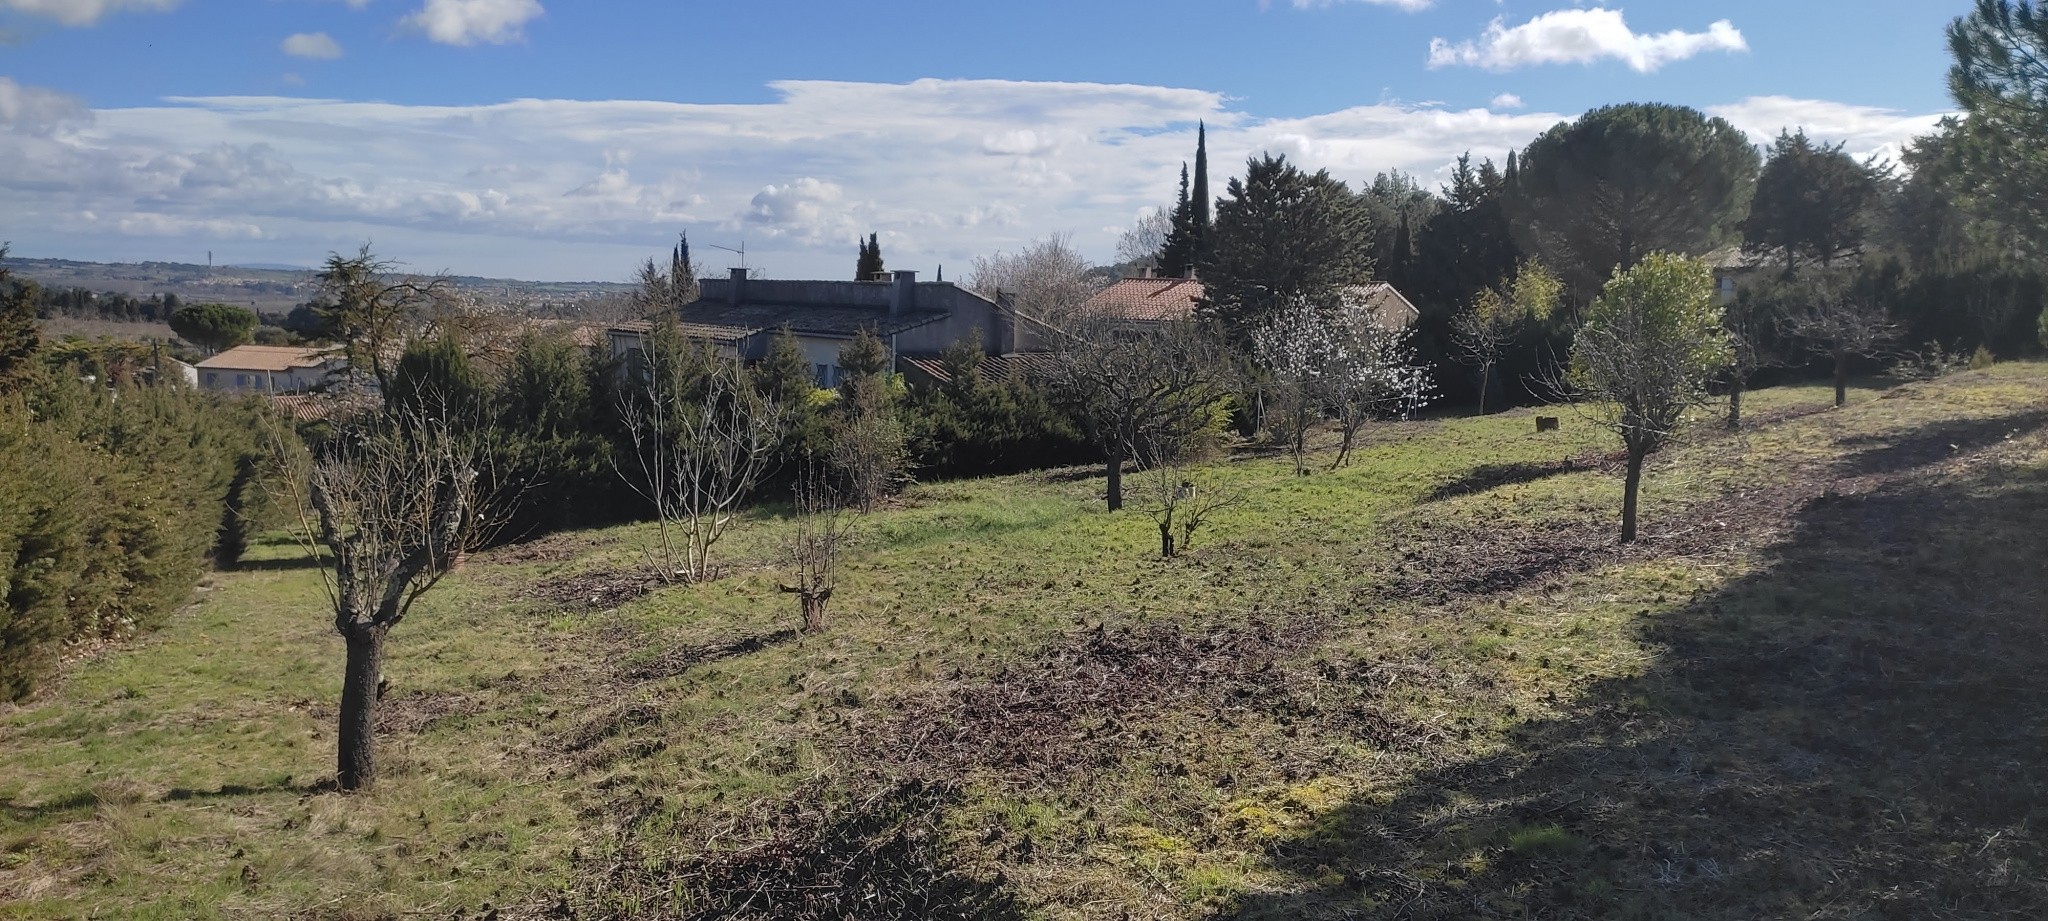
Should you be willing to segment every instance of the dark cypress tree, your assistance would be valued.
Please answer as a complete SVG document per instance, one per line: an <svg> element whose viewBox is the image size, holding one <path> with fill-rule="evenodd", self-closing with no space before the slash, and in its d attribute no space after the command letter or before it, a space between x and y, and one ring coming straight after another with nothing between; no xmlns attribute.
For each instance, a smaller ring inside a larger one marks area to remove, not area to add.
<svg viewBox="0 0 2048 921"><path fill-rule="evenodd" d="M1170 218L1170 229L1158 256L1158 272L1161 277L1183 277L1195 263L1196 232L1194 228L1194 215L1187 166L1183 163L1179 196Z"/></svg>
<svg viewBox="0 0 2048 921"><path fill-rule="evenodd" d="M1405 210L1401 215L1390 258L1382 270L1383 278L1398 289L1405 289L1409 287L1410 269L1413 259L1413 248L1409 218Z"/></svg>
<svg viewBox="0 0 2048 921"><path fill-rule="evenodd" d="M886 270L879 247L878 234L872 233L861 244L856 270L856 281L874 280Z"/></svg>
<svg viewBox="0 0 2048 921"><path fill-rule="evenodd" d="M698 299L700 291L687 240L687 233L683 232L679 234L679 242L672 252L672 259L670 273L670 282L675 304L687 304Z"/></svg>
<svg viewBox="0 0 2048 921"><path fill-rule="evenodd" d="M1209 256L1209 233L1212 223L1206 147L1206 124L1198 121L1198 139L1193 178L1191 225L1193 244L1192 248L1193 262L1199 264L1207 261Z"/></svg>

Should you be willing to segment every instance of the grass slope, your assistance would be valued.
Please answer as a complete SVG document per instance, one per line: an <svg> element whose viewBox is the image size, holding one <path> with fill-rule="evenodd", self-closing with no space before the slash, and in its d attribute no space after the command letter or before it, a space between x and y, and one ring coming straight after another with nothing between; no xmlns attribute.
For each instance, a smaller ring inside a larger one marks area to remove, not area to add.
<svg viewBox="0 0 2048 921"><path fill-rule="evenodd" d="M0 714L0 917L579 917L798 916L827 906L922 917L2004 917L2048 910L2040 839L2048 515L2048 366L2004 365L1886 391L1861 390L1838 412L1823 388L1779 388L1750 398L1757 423L1737 434L1704 428L1650 471L1640 545L1612 544L1619 478L1599 461L1609 440L1568 416L1562 432L1536 436L1527 413L1383 426L1348 469L1294 478L1285 458L1242 457L1205 474L1249 499L1220 515L1185 558L1162 563L1143 513L1099 512L1100 478L1042 475L932 485L863 520L827 636L795 637L796 612L768 563L788 523L763 512L723 547L731 576L702 586L653 589L636 575L652 536L644 526L552 537L478 558L393 633L378 790L355 797L326 792L341 658L314 574L271 545L156 636L83 665L46 697Z"/></svg>

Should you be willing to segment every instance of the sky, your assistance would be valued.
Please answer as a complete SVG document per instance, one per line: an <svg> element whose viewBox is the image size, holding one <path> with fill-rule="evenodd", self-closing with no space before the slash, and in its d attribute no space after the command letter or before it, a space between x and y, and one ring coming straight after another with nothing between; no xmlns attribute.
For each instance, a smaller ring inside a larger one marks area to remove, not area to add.
<svg viewBox="0 0 2048 921"><path fill-rule="evenodd" d="M1728 120L1761 144L1790 127L1860 154L1888 154L1950 111L1943 26L1966 11L1967 0L1718 0L1601 5L1567 0L1049 0L1032 3L744 0L715 4L684 0L0 0L0 236L21 257L308 265L364 245L417 271L547 280L624 280L686 231L707 273L740 263L774 278L841 277L852 272L860 236L877 233L889 267L964 278L975 258L1062 233L1088 258L1111 263L1117 236L1149 209L1170 205L1200 122L1207 122L1214 192L1254 154L1271 153L1358 185L1396 168L1436 186L1460 152L1496 161L1552 125L1604 104L1651 101L1687 105Z"/></svg>

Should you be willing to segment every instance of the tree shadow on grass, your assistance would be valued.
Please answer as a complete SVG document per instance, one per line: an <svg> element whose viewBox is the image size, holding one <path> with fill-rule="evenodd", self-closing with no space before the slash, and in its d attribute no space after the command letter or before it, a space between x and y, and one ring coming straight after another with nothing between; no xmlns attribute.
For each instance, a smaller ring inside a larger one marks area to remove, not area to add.
<svg viewBox="0 0 2048 921"><path fill-rule="evenodd" d="M30 823L43 819L75 813L90 812L106 802L145 802L145 798L138 796L108 795L96 789L74 791L38 804L28 805L11 802L0 802L0 813L13 822ZM184 787L173 787L154 801L167 802L219 799L284 792L302 794L319 792L332 786L332 779L305 785L294 784L290 777L281 777L271 781L252 785L229 783L210 790Z"/></svg>
<svg viewBox="0 0 2048 921"><path fill-rule="evenodd" d="M298 554L293 556L253 560L240 560L223 568L230 571L241 572L293 571L319 568L328 562L328 558L324 555L317 557L305 554Z"/></svg>
<svg viewBox="0 0 2048 921"><path fill-rule="evenodd" d="M1836 467L1845 475L1886 475L1903 473L1939 462L1961 453L1969 453L1989 447L2001 441L2023 435L2048 425L2048 410L2038 410L1982 419L1948 420L1924 426L1906 434L1885 434L1858 436L1841 439L1838 443L1845 447L1863 449L1845 457Z"/></svg>
<svg viewBox="0 0 2048 921"><path fill-rule="evenodd" d="M1248 918L1682 917L1951 918L2040 917L2048 913L2048 859L2038 829L2048 813L2048 577L2048 476L2001 480L1994 474L1969 481L1898 486L1808 502L1758 573L1645 622L1642 639L1656 654L1643 676L1598 682L1556 719L1521 726L1498 756L1453 764L1418 777L1387 800L1354 800L1268 854L1292 890L1251 896L1229 915Z"/></svg>
<svg viewBox="0 0 2048 921"><path fill-rule="evenodd" d="M1485 491L1505 486L1525 484L1581 470L1598 469L1595 464L1575 459L1481 465L1462 476L1439 486L1428 495L1428 501L1437 501L1458 496Z"/></svg>

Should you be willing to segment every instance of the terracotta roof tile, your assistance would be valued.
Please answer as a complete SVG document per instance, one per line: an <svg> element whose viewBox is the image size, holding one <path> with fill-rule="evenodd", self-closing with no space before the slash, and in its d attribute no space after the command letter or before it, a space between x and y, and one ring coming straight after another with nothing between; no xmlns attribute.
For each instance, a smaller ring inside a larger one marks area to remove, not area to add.
<svg viewBox="0 0 2048 921"><path fill-rule="evenodd" d="M1172 278L1124 278L1110 285L1092 296L1082 307L1083 312L1121 319L1143 321L1159 321L1185 319L1193 315L1197 300L1205 293L1205 286L1199 280Z"/></svg>

